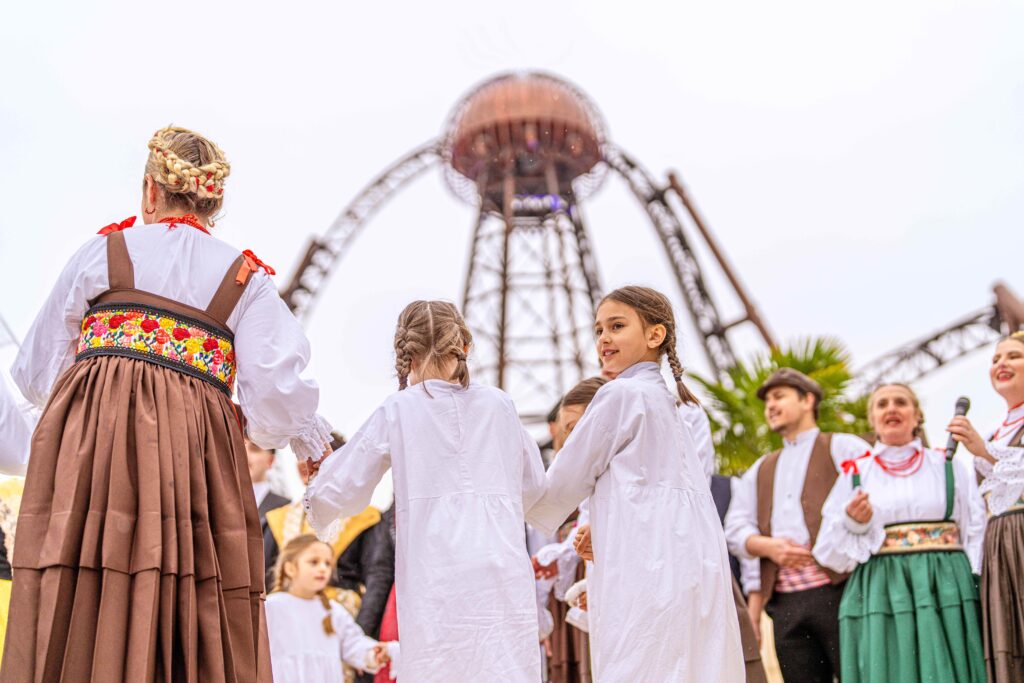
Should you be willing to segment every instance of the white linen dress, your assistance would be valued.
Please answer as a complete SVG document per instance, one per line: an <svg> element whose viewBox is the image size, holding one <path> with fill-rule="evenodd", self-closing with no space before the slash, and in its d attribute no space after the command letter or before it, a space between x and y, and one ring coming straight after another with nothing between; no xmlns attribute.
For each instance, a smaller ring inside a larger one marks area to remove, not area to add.
<svg viewBox="0 0 1024 683"><path fill-rule="evenodd" d="M391 466L394 481L396 521L396 595L402 658L402 677L417 683L449 682L454 680L536 683L541 677L535 580L525 541L524 514L543 493L545 479L539 450L520 422L511 399L498 389L472 384L467 388L441 380L428 380L390 396L342 449L327 458L304 496L309 522L320 533L329 533L337 519L354 514L366 507L376 485Z"/></svg>
<svg viewBox="0 0 1024 683"><path fill-rule="evenodd" d="M598 683L628 681L711 681L729 683L746 680L724 536L703 468L690 435L656 362L643 362L630 367L599 390L548 472L548 491L531 512L532 523L546 531L555 528L588 495L594 560L587 579L590 638L594 677Z"/></svg>

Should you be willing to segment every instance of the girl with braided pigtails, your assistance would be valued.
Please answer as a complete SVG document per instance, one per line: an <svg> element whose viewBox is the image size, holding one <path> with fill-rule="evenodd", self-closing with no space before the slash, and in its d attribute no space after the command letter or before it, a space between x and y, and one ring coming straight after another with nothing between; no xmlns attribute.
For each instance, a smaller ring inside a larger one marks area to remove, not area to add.
<svg viewBox="0 0 1024 683"><path fill-rule="evenodd" d="M595 321L596 347L606 373L616 378L599 389L547 473L548 490L531 512L534 527L551 534L583 500L589 496L590 524L589 540L577 537L577 547L594 560L586 582L593 680L597 681L709 681L739 683L746 679L724 535L693 440L677 410L677 402L693 400L682 382L683 369L676 352L676 328L671 305L665 296L649 288L630 286L613 291L600 302ZM660 356L666 355L677 391L671 392L661 374Z"/></svg>
<svg viewBox="0 0 1024 683"><path fill-rule="evenodd" d="M397 616L402 652L401 679L421 683L460 681L500 681L504 683L535 683L541 679L541 662L537 645L538 617L533 572L522 529L544 487L543 464L536 444L523 428L511 399L500 390L471 383L466 359L473 339L455 305L438 301L415 301L401 311L394 339L399 390L384 402L344 447L325 459L307 489L304 500L309 520L318 533L328 533L339 519L365 509L379 480L391 467L395 491Z"/></svg>

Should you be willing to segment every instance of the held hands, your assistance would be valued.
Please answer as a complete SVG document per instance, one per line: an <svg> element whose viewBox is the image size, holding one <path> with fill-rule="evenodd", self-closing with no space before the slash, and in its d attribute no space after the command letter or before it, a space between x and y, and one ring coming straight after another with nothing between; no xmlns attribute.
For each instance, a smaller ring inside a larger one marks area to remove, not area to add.
<svg viewBox="0 0 1024 683"><path fill-rule="evenodd" d="M947 428L947 430L955 441L963 444L973 455L992 461L993 459L988 453L984 439L973 426L969 419L964 416L957 416L952 419Z"/></svg>
<svg viewBox="0 0 1024 683"><path fill-rule="evenodd" d="M869 500L869 494L859 489L846 508L846 513L851 519L860 524L865 524L869 522L873 515L873 510Z"/></svg>
<svg viewBox="0 0 1024 683"><path fill-rule="evenodd" d="M330 444L325 446L320 458L319 460L306 459L306 470L308 474L308 481L312 481L318 473L320 467L326 458L330 456L334 452L332 449Z"/></svg>
<svg viewBox="0 0 1024 683"><path fill-rule="evenodd" d="M372 648L372 657L376 668L381 668L391 661L388 653L387 644L385 643L380 643Z"/></svg>
<svg viewBox="0 0 1024 683"><path fill-rule="evenodd" d="M576 536L574 540L574 549L581 558L587 561L594 561L592 542L590 528L590 524L583 524L578 527Z"/></svg>
<svg viewBox="0 0 1024 683"><path fill-rule="evenodd" d="M535 578L539 580L542 579L552 578L558 575L557 560L547 565L540 565L540 564L536 556L532 556L531 560L535 574Z"/></svg>
<svg viewBox="0 0 1024 683"><path fill-rule="evenodd" d="M578 599L577 605L581 610L586 611L588 610L587 591L583 591L580 595Z"/></svg>

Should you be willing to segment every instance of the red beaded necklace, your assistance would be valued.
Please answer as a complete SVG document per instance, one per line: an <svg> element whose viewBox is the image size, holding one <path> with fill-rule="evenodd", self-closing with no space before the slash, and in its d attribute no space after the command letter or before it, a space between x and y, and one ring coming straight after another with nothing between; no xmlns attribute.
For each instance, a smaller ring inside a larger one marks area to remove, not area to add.
<svg viewBox="0 0 1024 683"><path fill-rule="evenodd" d="M208 230L204 225L200 223L196 215L191 213L189 213L179 217L166 217L160 220L159 223L176 224L184 224L198 229L207 234L210 234Z"/></svg>
<svg viewBox="0 0 1024 683"><path fill-rule="evenodd" d="M1016 430L1017 426L1024 422L1024 414L1010 422L1009 420L1009 415L1015 410L1021 407L1024 403L1022 403L1010 408L1007 414L1007 418L1003 421L1002 425L998 428L991 438L994 441L998 440L1010 433Z"/></svg>
<svg viewBox="0 0 1024 683"><path fill-rule="evenodd" d="M882 459L880 455L876 455L874 459L881 468L887 473L893 476L906 477L916 473L920 468L923 462L924 451L921 449L916 449L911 455L904 459L888 463Z"/></svg>

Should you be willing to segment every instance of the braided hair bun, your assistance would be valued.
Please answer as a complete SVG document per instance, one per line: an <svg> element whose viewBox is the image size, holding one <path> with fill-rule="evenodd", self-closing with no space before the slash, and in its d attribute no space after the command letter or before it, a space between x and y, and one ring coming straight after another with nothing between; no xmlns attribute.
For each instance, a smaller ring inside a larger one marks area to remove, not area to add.
<svg viewBox="0 0 1024 683"><path fill-rule="evenodd" d="M148 144L150 152L146 165L146 172L165 192L167 206L208 218L222 207L224 193L224 181L230 173L230 165L219 147L208 139L188 129L177 127L167 127L156 131Z"/></svg>

